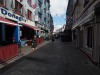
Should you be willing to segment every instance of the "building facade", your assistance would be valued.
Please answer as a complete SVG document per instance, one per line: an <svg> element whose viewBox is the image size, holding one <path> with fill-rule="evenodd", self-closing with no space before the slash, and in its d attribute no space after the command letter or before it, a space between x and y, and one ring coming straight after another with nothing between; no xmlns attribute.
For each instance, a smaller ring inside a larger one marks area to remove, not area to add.
<svg viewBox="0 0 100 75"><path fill-rule="evenodd" d="M45 32L50 32L50 1L48 0L2 0L1 3L1 12L0 14L1 16L11 20L17 24L18 25L16 29L16 33L15 33L13 38L14 38L17 43L20 39L24 39L25 38L29 40L33 38L34 35L38 35L37 36L41 35L41 30ZM4 12L6 11L7 13ZM17 15L17 19L16 17Z"/></svg>
<svg viewBox="0 0 100 75"><path fill-rule="evenodd" d="M44 30L45 31L50 31L50 1L48 0L35 0L36 7L35 12L35 20L36 26Z"/></svg>
<svg viewBox="0 0 100 75"><path fill-rule="evenodd" d="M99 15L100 11L100 1L98 0L73 0L73 8L71 12L72 16L72 21L73 19L72 26L73 36L73 40L77 47L79 47L81 50L82 51L90 58L92 62L96 64L100 67L100 13Z"/></svg>
<svg viewBox="0 0 100 75"><path fill-rule="evenodd" d="M73 20L72 19L72 13L71 13L73 9L73 0L69 1L71 0L69 0L66 12L66 30L70 30L72 27Z"/></svg>
<svg viewBox="0 0 100 75"><path fill-rule="evenodd" d="M54 29L53 18L51 14L50 17L50 29L51 35L53 33Z"/></svg>
<svg viewBox="0 0 100 75"><path fill-rule="evenodd" d="M72 41L73 37L72 39L72 30L71 30L73 22L72 17L72 13L71 13L73 9L73 0L69 0L68 2L68 6L65 7L67 7L66 14L66 23L64 33L63 33L65 36L64 40L67 42L70 41Z"/></svg>
<svg viewBox="0 0 100 75"><path fill-rule="evenodd" d="M49 30L50 26L50 14L49 12L50 4L49 0L0 0L0 54L1 52L0 57L0 62L3 61L7 60L18 54L18 45L25 45L27 42L30 46L30 44L34 38L34 36L40 37L39 36L40 34L39 33L43 28L47 30ZM38 19L40 18L35 17L37 16L41 18L39 19L41 20L35 20ZM39 8L37 5L35 4L39 4ZM36 25L38 22L39 26ZM44 9L45 6L45 10L41 10ZM5 52L5 55L4 53L2 52ZM41 28L39 27L42 26ZM42 13L42 17L41 15ZM11 50L11 54L10 52ZM7 53L8 51L8 55ZM3 46L5 47L2 47ZM2 54L3 53L3 56Z"/></svg>

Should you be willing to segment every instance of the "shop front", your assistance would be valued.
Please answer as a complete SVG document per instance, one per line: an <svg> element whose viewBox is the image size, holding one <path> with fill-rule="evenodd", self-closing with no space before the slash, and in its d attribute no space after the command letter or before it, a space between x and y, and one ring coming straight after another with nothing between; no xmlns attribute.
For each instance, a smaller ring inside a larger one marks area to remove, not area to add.
<svg viewBox="0 0 100 75"><path fill-rule="evenodd" d="M23 18L18 15L13 13L2 7L0 7L0 63L5 62L5 61L10 59L18 55L19 51L18 46L20 38L20 32L19 34L20 27L18 23L18 21L24 21L24 18Z"/></svg>
<svg viewBox="0 0 100 75"><path fill-rule="evenodd" d="M0 63L1 63L17 55L18 53L18 44L16 43L14 38L15 38L14 34L15 35L16 28L18 24L10 20L0 16Z"/></svg>
<svg viewBox="0 0 100 75"><path fill-rule="evenodd" d="M38 32L39 28L36 28L36 27L29 24L22 23L21 25L23 25L20 30L21 36L20 35L22 46L23 46L27 45L25 46L30 45L32 44L32 40L34 40L34 36L38 35L37 34L37 30Z"/></svg>

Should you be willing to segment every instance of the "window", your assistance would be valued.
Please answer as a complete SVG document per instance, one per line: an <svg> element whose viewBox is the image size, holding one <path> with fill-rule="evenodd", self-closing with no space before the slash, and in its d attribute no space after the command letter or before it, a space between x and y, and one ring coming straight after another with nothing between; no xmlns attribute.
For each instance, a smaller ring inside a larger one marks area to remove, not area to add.
<svg viewBox="0 0 100 75"><path fill-rule="evenodd" d="M44 3L46 3L46 0L44 0Z"/></svg>
<svg viewBox="0 0 100 75"><path fill-rule="evenodd" d="M91 27L90 26L87 30L87 46L91 48L92 48L93 40L93 28Z"/></svg>
<svg viewBox="0 0 100 75"><path fill-rule="evenodd" d="M0 22L0 43L1 45L2 37L2 24Z"/></svg>
<svg viewBox="0 0 100 75"><path fill-rule="evenodd" d="M23 15L23 5L21 4L16 0L15 1L15 12L20 15Z"/></svg>
<svg viewBox="0 0 100 75"><path fill-rule="evenodd" d="M42 6L42 4L40 0L38 0L39 7L41 8Z"/></svg>
<svg viewBox="0 0 100 75"><path fill-rule="evenodd" d="M46 13L46 8L44 8L44 13Z"/></svg>
<svg viewBox="0 0 100 75"><path fill-rule="evenodd" d="M28 4L31 6L32 1L31 0L27 0Z"/></svg>
<svg viewBox="0 0 100 75"><path fill-rule="evenodd" d="M85 0L84 3L84 8L89 2L89 0Z"/></svg>
<svg viewBox="0 0 100 75"><path fill-rule="evenodd" d="M29 9L27 15L27 16L29 20L32 20L32 13Z"/></svg>
<svg viewBox="0 0 100 75"><path fill-rule="evenodd" d="M6 6L6 0L0 0L0 6Z"/></svg>
<svg viewBox="0 0 100 75"><path fill-rule="evenodd" d="M42 16L40 12L38 12L38 15L41 20Z"/></svg>
<svg viewBox="0 0 100 75"><path fill-rule="evenodd" d="M20 0L21 3L23 0Z"/></svg>
<svg viewBox="0 0 100 75"><path fill-rule="evenodd" d="M24 6L20 5L20 13L23 17L23 7Z"/></svg>
<svg viewBox="0 0 100 75"><path fill-rule="evenodd" d="M18 1L15 0L15 12L18 12Z"/></svg>
<svg viewBox="0 0 100 75"><path fill-rule="evenodd" d="M45 24L46 22L46 18L44 18Z"/></svg>

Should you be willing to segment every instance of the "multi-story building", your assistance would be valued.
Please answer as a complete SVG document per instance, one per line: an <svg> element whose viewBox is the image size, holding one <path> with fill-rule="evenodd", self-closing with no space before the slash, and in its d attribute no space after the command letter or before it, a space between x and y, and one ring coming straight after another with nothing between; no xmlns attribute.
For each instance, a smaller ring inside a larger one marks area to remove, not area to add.
<svg viewBox="0 0 100 75"><path fill-rule="evenodd" d="M1 0L1 3L0 3L2 7L1 8L1 14L0 12L1 16L2 16L13 21L19 25L20 25L24 26L22 27L17 26L16 33L17 37L15 36L11 38L15 38L16 43L17 42L21 39L19 38L24 39L22 38L32 39L33 35L36 35L38 30L44 29L44 30L48 32L49 30L50 32L50 1L48 0ZM3 41L5 38L6 37L3 37ZM31 32L32 34L29 33ZM21 36L20 34L21 32ZM12 14L9 14L10 13ZM30 29L27 29L28 28ZM42 29L39 29L40 28Z"/></svg>
<svg viewBox="0 0 100 75"><path fill-rule="evenodd" d="M69 0L68 3L67 9L66 12L66 24L65 29L63 33L64 37L65 37L64 41L68 42L66 41L72 41L72 31L71 30L73 21L72 18L72 12L71 14L73 7L73 0Z"/></svg>
<svg viewBox="0 0 100 75"><path fill-rule="evenodd" d="M100 0L73 0L73 9L70 9L73 11L69 12L72 14L73 24L72 28L73 32L73 39L74 37L73 41L77 44L75 45L80 48L92 61L92 62L96 64L100 67L100 13L99 15L100 11Z"/></svg>
<svg viewBox="0 0 100 75"><path fill-rule="evenodd" d="M20 46L20 41L21 43L21 44L25 44L28 39L29 41L33 40L35 34L36 35L38 36L38 32L42 30L34 24L36 24L35 21L37 15L40 19L41 20L37 21L41 27L42 24L43 28L48 30L49 29L50 21L50 14L49 12L50 4L49 0L4 0L0 0L0 46L6 46L4 47L0 47L0 51L5 50L3 49L7 50L4 52L8 51L8 54L11 49L12 51L16 53L14 54L13 52L12 55L13 55L17 54L18 52L18 43ZM0 56L0 61L4 59L5 60L6 60L12 57L13 56L6 58L2 58L3 56L1 58L1 54L3 53L0 52L1 53ZM38 7L37 6L36 4L38 4ZM10 44L9 45L9 46L6 45ZM36 2L38 1L38 3ZM10 55L9 53L8 55ZM12 45L13 44L15 45Z"/></svg>
<svg viewBox="0 0 100 75"><path fill-rule="evenodd" d="M50 31L50 1L48 0L35 0L35 3L37 7L36 6L35 15L35 22L37 27L39 27L44 30L49 31Z"/></svg>
<svg viewBox="0 0 100 75"><path fill-rule="evenodd" d="M16 43L17 42L21 39L25 38L30 39L32 39L33 35L35 35L36 30L38 30L40 29L35 27L34 14L34 6L33 8L34 4L33 0L2 0L3 3L4 1L5 6L1 7L1 13L0 13L2 17L4 17L15 22L17 24L16 34L15 32L16 35L12 38L15 38ZM18 25L22 25L22 27L18 26ZM21 36L20 34L21 32Z"/></svg>
<svg viewBox="0 0 100 75"><path fill-rule="evenodd" d="M72 26L73 21L72 18L72 12L71 14L73 7L73 0L69 0L67 9L66 14L66 30L70 30Z"/></svg>
<svg viewBox="0 0 100 75"><path fill-rule="evenodd" d="M53 18L51 14L50 17L50 29L51 35L53 33L54 29Z"/></svg>

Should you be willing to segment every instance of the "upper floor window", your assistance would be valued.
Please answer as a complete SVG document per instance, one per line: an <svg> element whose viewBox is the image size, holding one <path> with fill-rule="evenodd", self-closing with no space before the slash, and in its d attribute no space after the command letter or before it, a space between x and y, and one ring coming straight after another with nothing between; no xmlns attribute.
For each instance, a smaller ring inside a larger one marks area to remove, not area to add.
<svg viewBox="0 0 100 75"><path fill-rule="evenodd" d="M87 46L91 48L92 48L93 40L93 28L91 27L90 26L87 30Z"/></svg>
<svg viewBox="0 0 100 75"><path fill-rule="evenodd" d="M45 24L46 22L46 18L44 18Z"/></svg>
<svg viewBox="0 0 100 75"><path fill-rule="evenodd" d="M84 0L84 7L88 4L90 0Z"/></svg>
<svg viewBox="0 0 100 75"><path fill-rule="evenodd" d="M46 0L44 0L44 4L46 4Z"/></svg>
<svg viewBox="0 0 100 75"><path fill-rule="evenodd" d="M46 8L44 8L44 12L46 13Z"/></svg>
<svg viewBox="0 0 100 75"><path fill-rule="evenodd" d="M0 6L6 6L6 0L0 0Z"/></svg>
<svg viewBox="0 0 100 75"><path fill-rule="evenodd" d="M49 20L48 23L49 25Z"/></svg>
<svg viewBox="0 0 100 75"><path fill-rule="evenodd" d="M40 19L42 18L42 14L39 12L38 11L38 15Z"/></svg>
<svg viewBox="0 0 100 75"><path fill-rule="evenodd" d="M21 3L23 0L20 0Z"/></svg>
<svg viewBox="0 0 100 75"><path fill-rule="evenodd" d="M21 4L16 0L15 1L15 12L20 15L23 15L23 5Z"/></svg>
<svg viewBox="0 0 100 75"><path fill-rule="evenodd" d="M41 9L42 5L42 2L39 0L38 1L39 6Z"/></svg>
<svg viewBox="0 0 100 75"><path fill-rule="evenodd" d="M28 9L27 18L30 20L32 20L32 12L29 10Z"/></svg>
<svg viewBox="0 0 100 75"><path fill-rule="evenodd" d="M32 0L27 0L28 3L31 7Z"/></svg>

